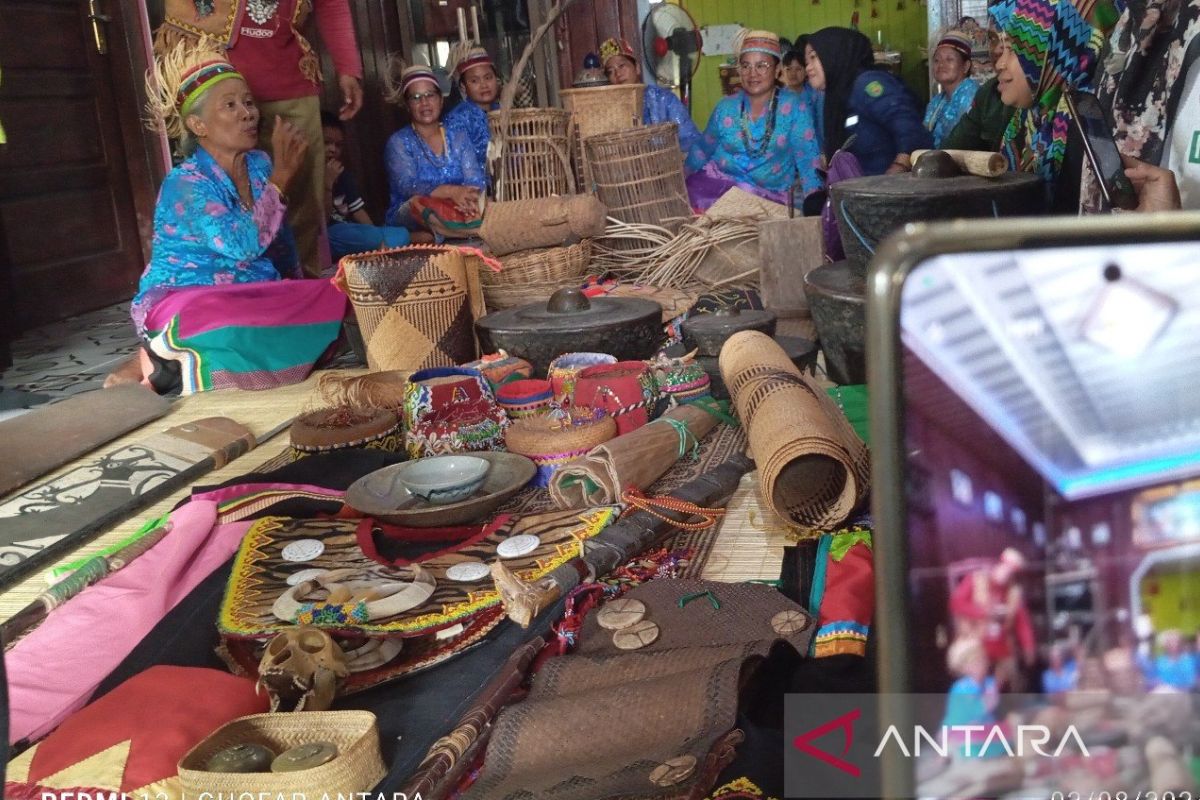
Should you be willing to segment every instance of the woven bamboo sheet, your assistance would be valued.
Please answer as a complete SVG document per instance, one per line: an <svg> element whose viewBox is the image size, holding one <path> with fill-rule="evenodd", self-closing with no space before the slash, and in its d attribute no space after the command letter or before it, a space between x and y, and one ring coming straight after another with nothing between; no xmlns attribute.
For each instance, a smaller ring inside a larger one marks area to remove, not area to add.
<svg viewBox="0 0 1200 800"><path fill-rule="evenodd" d="M225 390L194 394L177 399L168 414L105 445L103 449L112 449L134 443L154 432L208 416L226 416L248 427L256 436L258 446L245 455L200 478L198 483L205 485L216 484L256 470L267 462L279 457L288 447L287 428L313 395L319 372L300 384L263 391ZM99 537L64 555L46 569L93 554L134 534L146 521L162 516L190 494L193 487L189 485L107 529ZM29 577L0 595L0 620L8 619L34 600L48 586L44 572ZM47 476L48 480L73 469L87 454ZM345 371L345 374L365 374L366 370Z"/></svg>

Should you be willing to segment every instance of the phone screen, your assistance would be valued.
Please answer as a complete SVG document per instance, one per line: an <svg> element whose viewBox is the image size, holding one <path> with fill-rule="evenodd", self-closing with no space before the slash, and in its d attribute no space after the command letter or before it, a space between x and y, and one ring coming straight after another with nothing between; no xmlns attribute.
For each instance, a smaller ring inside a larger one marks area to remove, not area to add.
<svg viewBox="0 0 1200 800"><path fill-rule="evenodd" d="M917 721L929 730L977 726L977 741L997 731L989 747L940 754L932 747L912 761L917 797L1105 797L1196 796L1200 741L1193 703L1200 686L1200 415L1200 362L1194 357L1200 310L1194 243L1051 248L934 256L916 266L903 286L900 308L906 468L908 575L912 692L934 697ZM1030 756L1028 738L1032 730L1048 731L1050 758ZM1017 750L1017 759L1002 753L1001 740Z"/></svg>
<svg viewBox="0 0 1200 800"><path fill-rule="evenodd" d="M1112 126L1095 96L1085 92L1073 92L1068 95L1073 108L1073 115L1085 140L1085 146L1094 171L1103 185L1107 199L1112 206L1127 209L1136 208L1137 202L1135 190L1124 174L1124 166L1113 138Z"/></svg>

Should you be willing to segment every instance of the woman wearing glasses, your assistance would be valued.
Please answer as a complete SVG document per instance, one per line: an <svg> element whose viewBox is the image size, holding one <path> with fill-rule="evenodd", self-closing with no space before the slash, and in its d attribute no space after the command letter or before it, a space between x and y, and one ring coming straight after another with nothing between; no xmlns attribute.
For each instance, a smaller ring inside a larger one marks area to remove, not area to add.
<svg viewBox="0 0 1200 800"><path fill-rule="evenodd" d="M797 182L804 196L819 189L821 184L818 172L820 154L814 131L814 110L811 103L799 93L776 85L782 55L778 35L764 31L744 31L735 42L741 89L719 101L713 111L703 136L689 152L686 163L689 174L687 182L691 205L699 211L706 210L730 188L737 187L776 202L787 203L789 189Z"/></svg>
<svg viewBox="0 0 1200 800"><path fill-rule="evenodd" d="M700 133L687 110L677 96L668 89L653 85L645 85L643 100L643 124L650 125L672 122L677 124L681 150L685 153L700 139ZM611 38L600 44L600 56L605 74L612 85L630 85L642 82L639 66L631 44L623 39Z"/></svg>
<svg viewBox="0 0 1200 800"><path fill-rule="evenodd" d="M853 136L853 141L847 150L856 157L865 175L892 174L911 169L909 154L914 150L932 148L933 139L923 120L916 98L899 79L889 73L874 68L874 57L870 40L860 32L846 28L829 27L810 35L806 47L806 68L809 85L823 95L823 113L820 121L822 150L829 159Z"/></svg>
<svg viewBox="0 0 1200 800"><path fill-rule="evenodd" d="M423 228L412 208L412 201L417 198L432 198L448 202L464 221L478 220L481 195L486 185L485 171L478 161L468 134L459 127L449 129L441 124L442 97L435 74L428 67L419 65L406 67L396 58L389 68L387 100L406 106L412 122L391 136L384 150L390 190L390 201L386 223L416 229Z"/></svg>

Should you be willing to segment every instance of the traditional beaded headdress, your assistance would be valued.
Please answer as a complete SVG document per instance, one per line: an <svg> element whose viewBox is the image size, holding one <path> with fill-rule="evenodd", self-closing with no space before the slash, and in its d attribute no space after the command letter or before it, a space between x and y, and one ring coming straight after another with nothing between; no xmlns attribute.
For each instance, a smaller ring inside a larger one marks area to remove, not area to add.
<svg viewBox="0 0 1200 800"><path fill-rule="evenodd" d="M601 44L599 53L602 66L607 66L608 61L613 57L618 56L623 56L628 58L636 64L638 60L631 45L628 41L614 37L608 39Z"/></svg>
<svg viewBox="0 0 1200 800"><path fill-rule="evenodd" d="M428 65L408 65L399 54L393 54L390 58L384 81L385 87L384 97L389 102L399 105L405 104L405 94L409 86L418 81L424 80L431 82L440 89L440 84L437 76Z"/></svg>
<svg viewBox="0 0 1200 800"><path fill-rule="evenodd" d="M223 80L243 77L211 40L204 39L197 43L181 42L163 56L157 59L147 77L147 111L152 129L163 130L172 138L180 138L187 132L184 122L202 96L212 87Z"/></svg>
<svg viewBox="0 0 1200 800"><path fill-rule="evenodd" d="M495 65L486 49L477 45L469 48L466 52L454 65L452 70L456 78L461 80L467 71L472 68L478 66L490 66L495 70Z"/></svg>
<svg viewBox="0 0 1200 800"><path fill-rule="evenodd" d="M743 29L734 40L734 52L739 60L744 53L756 52L765 54L774 57L777 61L782 59L782 50L780 40L777 34L763 30L751 30Z"/></svg>

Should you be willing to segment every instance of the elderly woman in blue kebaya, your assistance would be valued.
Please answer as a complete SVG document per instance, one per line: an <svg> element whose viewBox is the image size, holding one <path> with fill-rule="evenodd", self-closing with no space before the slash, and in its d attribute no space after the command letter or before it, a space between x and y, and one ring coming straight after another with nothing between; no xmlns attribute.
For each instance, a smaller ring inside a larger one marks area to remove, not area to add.
<svg viewBox="0 0 1200 800"><path fill-rule="evenodd" d="M388 101L406 105L411 118L411 124L394 133L386 143L385 158L390 190L387 224L417 229L428 228L428 213L437 214L441 223L470 227L478 227L482 194L486 187L486 176L483 166L478 162L474 146L465 129L447 127L441 122L442 97L436 76L429 67L419 65L404 67L402 62L393 59L388 82Z"/></svg>
<svg viewBox="0 0 1200 800"><path fill-rule="evenodd" d="M272 144L275 160L256 148L260 113L244 79L218 50L182 45L157 60L147 84L155 124L179 141L185 159L164 177L155 211L152 253L130 310L143 345L139 374L115 375L113 383L139 379L159 392L178 388L185 393L218 388L267 388L302 380L339 335L347 301L325 280L283 280L302 277L293 239L285 221L287 187L303 164L307 142L291 124L277 120Z"/></svg>
<svg viewBox="0 0 1200 800"><path fill-rule="evenodd" d="M819 148L814 129L814 109L809 99L793 90L776 86L782 54L778 35L764 31L747 31L740 36L735 46L741 83L739 91L720 100L713 111L701 140L689 152L686 162L689 198L693 207L700 211L707 209L730 188L737 187L776 202L787 203L789 189L796 183L804 196L821 188Z"/></svg>
<svg viewBox="0 0 1200 800"><path fill-rule="evenodd" d="M686 154L700 138L700 133L683 103L670 89L648 84L644 87L643 106L643 124L650 125L672 122L677 124L681 150ZM600 58L605 74L612 85L629 85L643 82L638 61L630 43L622 39L610 38L600 45Z"/></svg>
<svg viewBox="0 0 1200 800"><path fill-rule="evenodd" d="M938 42L932 54L931 61L933 77L941 90L928 102L923 121L926 128L931 132L934 147L940 147L957 122L971 108L979 85L969 77L972 66L973 45L970 39L960 31L948 31Z"/></svg>

